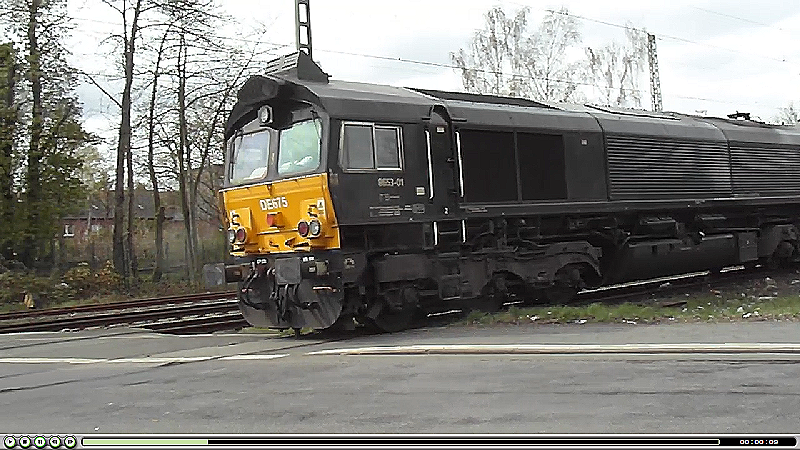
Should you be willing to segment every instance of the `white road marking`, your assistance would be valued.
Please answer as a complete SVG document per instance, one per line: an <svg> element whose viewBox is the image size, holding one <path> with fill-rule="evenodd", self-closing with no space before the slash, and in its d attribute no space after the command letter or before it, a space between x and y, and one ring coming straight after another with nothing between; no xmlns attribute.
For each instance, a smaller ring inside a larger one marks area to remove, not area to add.
<svg viewBox="0 0 800 450"><path fill-rule="evenodd" d="M290 356L289 354L275 354L269 355L254 354L250 355L235 355L219 358L221 360L264 360L275 359Z"/></svg>
<svg viewBox="0 0 800 450"><path fill-rule="evenodd" d="M55 363L82 364L89 364L109 361L102 359L76 358L45 358L24 357L20 358L0 358L0 363L11 364L32 364Z"/></svg>
<svg viewBox="0 0 800 450"><path fill-rule="evenodd" d="M200 356L196 357L153 357L131 358L120 358L108 359L102 362L111 363L140 363L145 364L149 363L160 364L176 363L195 362L208 360L216 358L213 356Z"/></svg>
<svg viewBox="0 0 800 450"><path fill-rule="evenodd" d="M595 344L575 345L553 344L525 344L477 345L418 345L351 348L333 349L310 352L306 355L381 355L402 354L409 355L432 354L657 354L702 353L722 354L739 353L789 353L800 354L800 344L782 343L722 343L718 344L698 343L684 343L680 344Z"/></svg>
<svg viewBox="0 0 800 450"><path fill-rule="evenodd" d="M37 357L22 357L0 358L0 364L50 364L54 363L71 364L98 364L102 363L109 364L161 364L195 362L213 360L267 360L290 356L287 354L271 354L259 355L234 355L221 357L216 355L210 356L182 357L152 357L130 358L109 358L105 359L101 358Z"/></svg>

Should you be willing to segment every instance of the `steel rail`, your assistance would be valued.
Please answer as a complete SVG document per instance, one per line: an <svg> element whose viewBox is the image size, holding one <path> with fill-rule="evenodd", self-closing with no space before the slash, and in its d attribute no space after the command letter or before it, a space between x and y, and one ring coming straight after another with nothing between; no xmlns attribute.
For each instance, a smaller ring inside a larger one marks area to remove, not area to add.
<svg viewBox="0 0 800 450"><path fill-rule="evenodd" d="M86 312L104 311L157 305L173 303L184 303L207 300L213 300L225 298L235 298L237 292L233 291L228 291L224 292L210 292L195 294L188 294L160 297L156 297L101 304L82 305L78 306L61 308L21 311L0 314L0 321L24 318L64 315Z"/></svg>
<svg viewBox="0 0 800 450"><path fill-rule="evenodd" d="M7 324L0 324L0 333L44 331L60 331L66 329L79 329L91 327L116 325L183 317L193 315L211 314L238 311L237 300L223 299L225 300L210 303L194 304L166 305L154 308L150 305L143 306L148 310L142 311L140 306L131 306L121 311L112 311L93 315L61 317L39 321L31 322L27 321Z"/></svg>
<svg viewBox="0 0 800 450"><path fill-rule="evenodd" d="M238 309L234 312L223 315L216 315L181 319L177 321L164 322L144 325L141 327L160 333L178 334L205 333L244 327L249 325L239 313Z"/></svg>
<svg viewBox="0 0 800 450"><path fill-rule="evenodd" d="M773 270L763 267L735 270L720 273L700 272L680 275L673 277L664 277L633 283L622 284L600 289L579 292L574 301L569 304L574 305L584 305L595 302L604 302L612 304L618 304L630 299L635 299L647 295L665 295L685 289L695 288L703 285L732 283L738 281L749 281L761 276L772 274L783 275L782 270ZM635 303L645 306L652 306L652 302L640 301Z"/></svg>

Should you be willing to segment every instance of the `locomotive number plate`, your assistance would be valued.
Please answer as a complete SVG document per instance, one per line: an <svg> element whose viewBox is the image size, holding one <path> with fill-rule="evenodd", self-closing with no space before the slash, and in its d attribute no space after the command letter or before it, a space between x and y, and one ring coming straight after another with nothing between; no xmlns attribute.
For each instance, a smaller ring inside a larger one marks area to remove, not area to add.
<svg viewBox="0 0 800 450"><path fill-rule="evenodd" d="M378 187L404 187L404 178L378 178L377 183Z"/></svg>
<svg viewBox="0 0 800 450"><path fill-rule="evenodd" d="M260 199L259 203L262 210L265 211L288 207L288 200L284 197L274 197L276 198Z"/></svg>

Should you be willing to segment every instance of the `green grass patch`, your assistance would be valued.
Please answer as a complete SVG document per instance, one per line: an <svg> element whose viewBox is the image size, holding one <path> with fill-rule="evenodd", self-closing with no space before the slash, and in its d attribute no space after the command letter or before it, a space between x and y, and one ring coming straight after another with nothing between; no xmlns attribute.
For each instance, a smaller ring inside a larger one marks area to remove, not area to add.
<svg viewBox="0 0 800 450"><path fill-rule="evenodd" d="M282 332L279 330L270 328L260 327L246 327L242 329L241 328L240 333L249 334L261 334L280 335Z"/></svg>
<svg viewBox="0 0 800 450"><path fill-rule="evenodd" d="M507 310L492 314L473 311L457 325L529 324L534 323L626 323L703 322L757 321L770 320L800 320L800 295L789 296L752 298L724 298L717 296L704 296L687 299L685 304L674 306L647 305L628 303L611 305L600 303L578 306L542 306L521 308L512 307Z"/></svg>

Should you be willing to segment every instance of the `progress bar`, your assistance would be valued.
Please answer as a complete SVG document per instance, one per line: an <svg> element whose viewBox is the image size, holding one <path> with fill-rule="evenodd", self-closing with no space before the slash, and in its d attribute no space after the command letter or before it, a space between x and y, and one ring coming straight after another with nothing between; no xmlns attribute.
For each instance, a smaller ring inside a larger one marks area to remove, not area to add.
<svg viewBox="0 0 800 450"><path fill-rule="evenodd" d="M256 448L307 449L387 448L422 449L486 448L521 449L546 448L645 448L724 448L745 447L798 448L798 439L796 435L559 435L465 435L461 434L439 435L380 435L376 434L348 435L298 435L135 435L4 435L5 448L27 450L101 448L127 449L154 448L252 449Z"/></svg>

